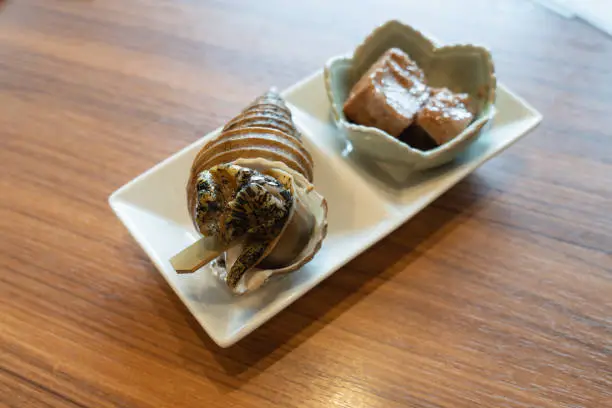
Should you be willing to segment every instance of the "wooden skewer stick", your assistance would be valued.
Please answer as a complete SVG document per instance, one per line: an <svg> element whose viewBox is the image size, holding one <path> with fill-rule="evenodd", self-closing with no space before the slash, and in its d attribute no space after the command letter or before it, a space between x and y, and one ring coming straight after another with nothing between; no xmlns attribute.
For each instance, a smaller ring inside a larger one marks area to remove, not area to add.
<svg viewBox="0 0 612 408"><path fill-rule="evenodd" d="M228 245L224 244L217 239L209 237L203 237L173 256L169 261L177 273L181 274L194 272L198 269L214 260L226 250Z"/></svg>

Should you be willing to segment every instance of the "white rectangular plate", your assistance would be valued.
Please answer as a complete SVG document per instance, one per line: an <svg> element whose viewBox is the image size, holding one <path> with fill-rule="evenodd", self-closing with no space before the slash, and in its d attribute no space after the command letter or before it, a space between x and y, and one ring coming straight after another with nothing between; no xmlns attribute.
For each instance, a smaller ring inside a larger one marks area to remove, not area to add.
<svg viewBox="0 0 612 408"><path fill-rule="evenodd" d="M479 166L511 145L542 121L540 114L500 85L496 104L497 114L493 124L461 158L449 166L399 182L391 183L385 180L384 172L365 167L346 153L345 147L330 119L330 106L326 95L321 71L283 92L315 162L315 187L327 199L329 207L329 224L328 235L321 250L314 259L299 271L272 282L250 295L235 297L210 274L206 267L193 274L177 275L169 263L170 257L195 241L198 236L190 220L186 206L185 186L193 158L204 143L220 131L215 131L182 150L123 186L110 196L109 203L117 215L151 259L178 296L213 340L221 347L228 347L247 335L358 255L406 221Z"/></svg>

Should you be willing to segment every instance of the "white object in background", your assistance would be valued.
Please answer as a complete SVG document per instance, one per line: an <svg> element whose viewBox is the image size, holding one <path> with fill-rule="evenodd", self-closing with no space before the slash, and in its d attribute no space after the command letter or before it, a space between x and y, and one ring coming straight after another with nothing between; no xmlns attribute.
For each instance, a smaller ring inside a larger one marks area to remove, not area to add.
<svg viewBox="0 0 612 408"><path fill-rule="evenodd" d="M337 270L405 222L481 165L509 147L541 122L541 115L499 83L496 103L497 113L492 125L459 159L444 167L425 173L418 173L400 186L391 186L376 176L376 171L353 159L331 119L331 107L326 94L322 69L283 93L315 163L315 188L329 201L328 234L319 253L304 267L245 296L235 296L214 277L208 265L193 274L177 274L170 263L172 256L199 238L188 213L185 187L193 159L205 142L215 136L220 129L209 134L134 179L113 193L109 199L111 207L159 270L167 282L212 339L221 347L230 346L260 326Z"/></svg>
<svg viewBox="0 0 612 408"><path fill-rule="evenodd" d="M612 0L565 0L576 15L598 28L612 36Z"/></svg>
<svg viewBox="0 0 612 408"><path fill-rule="evenodd" d="M571 18L575 16L572 6L568 4L572 0L534 0L539 3L545 7L561 15L566 18Z"/></svg>
<svg viewBox="0 0 612 408"><path fill-rule="evenodd" d="M542 5L550 9L567 18L577 17L582 19L597 28L612 36L612 0L534 0Z"/></svg>

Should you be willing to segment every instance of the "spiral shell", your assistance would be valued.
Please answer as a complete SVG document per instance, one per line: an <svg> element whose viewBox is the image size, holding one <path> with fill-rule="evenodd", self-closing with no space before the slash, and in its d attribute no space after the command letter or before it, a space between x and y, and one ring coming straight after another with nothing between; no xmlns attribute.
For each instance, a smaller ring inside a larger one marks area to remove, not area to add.
<svg viewBox="0 0 612 408"><path fill-rule="evenodd" d="M327 230L327 205L325 199L312 186L314 162L310 154L302 143L301 136L283 99L275 91L269 91L255 100L238 115L227 123L219 135L204 145L194 159L187 187L188 206L195 226L204 235L226 242L229 249L212 265L216 275L236 294L246 293L259 287L274 275L295 271L312 259L321 246Z"/></svg>

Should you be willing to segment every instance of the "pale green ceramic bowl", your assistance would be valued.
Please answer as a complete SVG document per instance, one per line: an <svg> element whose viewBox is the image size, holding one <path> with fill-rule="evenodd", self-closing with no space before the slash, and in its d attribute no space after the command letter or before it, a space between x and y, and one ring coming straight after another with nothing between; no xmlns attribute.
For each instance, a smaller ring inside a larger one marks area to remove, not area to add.
<svg viewBox="0 0 612 408"><path fill-rule="evenodd" d="M441 46L415 29L394 19L378 27L355 50L352 56L335 57L328 61L325 67L325 84L332 108L333 117L338 127L357 153L395 167L399 166L407 172L435 167L451 161L475 140L495 114L496 79L491 54L483 47L467 44ZM374 62L387 50L395 46L407 53L423 70L429 85L435 87L448 87L451 91L466 93L471 96L476 112L475 118L468 128L452 140L434 149L425 152L411 147L383 131L376 128L357 125L349 122L343 112L343 105L353 86Z"/></svg>

